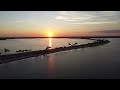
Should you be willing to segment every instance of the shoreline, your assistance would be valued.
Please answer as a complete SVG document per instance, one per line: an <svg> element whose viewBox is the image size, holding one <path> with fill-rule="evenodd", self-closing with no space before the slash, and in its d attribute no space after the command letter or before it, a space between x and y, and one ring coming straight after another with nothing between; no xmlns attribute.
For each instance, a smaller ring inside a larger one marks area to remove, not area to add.
<svg viewBox="0 0 120 90"><path fill-rule="evenodd" d="M98 38L120 38L120 36L82 36L80 37L50 37L53 38L65 38L78 39L85 39ZM48 37L0 37L0 40L15 39L28 39L41 38L50 38Z"/></svg>
<svg viewBox="0 0 120 90"><path fill-rule="evenodd" d="M34 57L35 57L48 54L53 53L64 51L69 50L76 49L80 49L81 48L82 49L90 47L95 47L101 45L103 45L111 42L107 40L97 40L91 43L84 44L71 46L65 47L67 46L61 47L59 47L47 50L40 50L28 52L20 53L11 54L5 55L0 55L0 64L9 62L14 61L15 61L27 58Z"/></svg>

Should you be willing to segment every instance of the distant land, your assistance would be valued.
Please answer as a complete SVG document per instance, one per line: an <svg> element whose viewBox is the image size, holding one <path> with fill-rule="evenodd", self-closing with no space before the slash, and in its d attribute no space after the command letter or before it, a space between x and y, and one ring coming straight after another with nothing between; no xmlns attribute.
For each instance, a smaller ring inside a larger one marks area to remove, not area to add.
<svg viewBox="0 0 120 90"><path fill-rule="evenodd" d="M75 38L78 39L76 38L80 39L78 38L83 39L98 38L120 38L120 36L73 36L71 37L51 37L54 38ZM39 38L50 38L48 37L0 37L0 40L15 39L26 39Z"/></svg>
<svg viewBox="0 0 120 90"><path fill-rule="evenodd" d="M68 37L50 37L53 38L79 38L83 39L96 38L120 38L120 36L72 36ZM0 40L13 39L26 39L39 38L50 38L48 37L0 37Z"/></svg>

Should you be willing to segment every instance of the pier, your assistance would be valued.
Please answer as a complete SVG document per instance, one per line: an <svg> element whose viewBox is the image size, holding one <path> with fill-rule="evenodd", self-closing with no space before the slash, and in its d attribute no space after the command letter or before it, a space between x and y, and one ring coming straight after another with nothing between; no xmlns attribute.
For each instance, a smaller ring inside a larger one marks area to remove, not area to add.
<svg viewBox="0 0 120 90"><path fill-rule="evenodd" d="M50 49L42 50L34 51L19 53L4 55L0 55L0 64L9 62L19 60L28 58L32 57L36 57L42 55L51 54L49 53L54 53L62 51L70 50L74 49L78 49L82 48L83 49L89 47L95 47L100 45L104 45L105 44L110 43L110 41L101 39L96 39L98 40L95 40L91 43L84 44L78 45L73 45L69 46L59 47Z"/></svg>

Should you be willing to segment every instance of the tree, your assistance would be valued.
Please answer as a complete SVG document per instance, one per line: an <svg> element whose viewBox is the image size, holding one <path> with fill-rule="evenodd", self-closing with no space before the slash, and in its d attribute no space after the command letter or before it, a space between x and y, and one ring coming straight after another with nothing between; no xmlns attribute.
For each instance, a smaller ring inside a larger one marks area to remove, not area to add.
<svg viewBox="0 0 120 90"><path fill-rule="evenodd" d="M10 52L10 50L5 48L4 49L5 54L8 52Z"/></svg>

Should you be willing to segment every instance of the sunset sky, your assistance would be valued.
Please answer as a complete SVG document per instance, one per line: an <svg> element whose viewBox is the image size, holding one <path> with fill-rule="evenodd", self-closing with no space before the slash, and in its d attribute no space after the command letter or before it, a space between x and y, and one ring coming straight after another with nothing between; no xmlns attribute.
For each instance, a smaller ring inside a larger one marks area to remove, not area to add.
<svg viewBox="0 0 120 90"><path fill-rule="evenodd" d="M48 36L49 32L53 34L53 36L104 36L115 35L120 36L120 11L0 11L0 37L17 37L22 36L29 37L33 37Z"/></svg>

